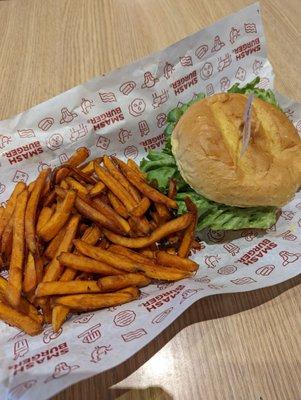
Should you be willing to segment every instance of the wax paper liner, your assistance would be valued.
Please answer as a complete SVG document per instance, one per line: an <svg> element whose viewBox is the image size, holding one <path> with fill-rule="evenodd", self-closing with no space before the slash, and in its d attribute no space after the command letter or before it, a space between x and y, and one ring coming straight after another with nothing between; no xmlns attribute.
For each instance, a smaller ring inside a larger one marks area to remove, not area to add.
<svg viewBox="0 0 301 400"><path fill-rule="evenodd" d="M84 146L89 147L91 158L106 153L139 160L150 149L160 148L163 144L167 112L175 106L190 100L202 90L207 95L226 90L235 82L245 83L257 76L261 76L260 87L273 88L273 72L267 56L259 5L254 4L185 39L160 52L79 86L10 119L0 122L0 149L1 153L0 200L5 203L16 181L30 182L42 168L65 162L75 149ZM46 399L67 386L120 364L148 343L195 301L208 295L252 290L276 284L298 275L301 262L301 195L297 195L283 210L276 225L267 231L246 230L242 232L215 232L208 230L201 233L202 250L192 256L201 266L195 277L174 283L159 282L143 289L140 299L129 304L100 311L71 316L56 335L49 326L38 337L31 337L0 322L0 399ZM301 131L301 105L279 96L279 100L285 112Z"/></svg>

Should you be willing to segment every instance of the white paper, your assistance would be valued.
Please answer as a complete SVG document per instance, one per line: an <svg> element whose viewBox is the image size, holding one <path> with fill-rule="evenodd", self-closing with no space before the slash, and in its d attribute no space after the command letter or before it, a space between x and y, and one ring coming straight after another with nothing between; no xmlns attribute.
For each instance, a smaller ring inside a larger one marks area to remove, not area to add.
<svg viewBox="0 0 301 400"><path fill-rule="evenodd" d="M41 168L65 162L77 147L88 146L92 158L105 153L140 160L148 149L161 147L167 112L178 104L190 100L201 91L208 95L226 90L236 82L246 83L259 74L262 87L273 88L273 71L267 57L262 23L258 4L254 4L238 12L156 54L83 84L8 120L0 122L0 148L1 154L0 201L4 202L8 197L16 181L23 180L27 182L33 179ZM0 399L46 399L69 385L118 365L148 343L194 302L203 297L223 293L247 291L279 283L298 275L301 263L301 197L299 192L291 203L284 207L276 226L261 235L253 230L241 232L218 232L206 231L202 233L204 249L192 257L200 264L199 272L192 278L171 284L161 283L144 288L140 299L132 303L110 309L78 315L73 315L58 334L54 334L49 326L38 337L31 337L0 322ZM301 131L301 105L280 96L281 106Z"/></svg>

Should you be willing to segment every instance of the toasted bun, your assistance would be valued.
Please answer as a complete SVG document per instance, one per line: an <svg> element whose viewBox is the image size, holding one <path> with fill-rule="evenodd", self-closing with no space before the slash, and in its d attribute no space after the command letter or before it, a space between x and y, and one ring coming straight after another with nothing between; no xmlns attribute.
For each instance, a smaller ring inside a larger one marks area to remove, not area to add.
<svg viewBox="0 0 301 400"><path fill-rule="evenodd" d="M211 96L192 105L179 120L172 134L172 150L182 177L196 192L214 201L224 204L243 207L260 206L282 206L290 200L301 185L301 140L296 129L283 112L271 105L257 98L253 100L250 144L245 153L240 157L242 143L243 115L247 99L246 95L221 93Z"/></svg>

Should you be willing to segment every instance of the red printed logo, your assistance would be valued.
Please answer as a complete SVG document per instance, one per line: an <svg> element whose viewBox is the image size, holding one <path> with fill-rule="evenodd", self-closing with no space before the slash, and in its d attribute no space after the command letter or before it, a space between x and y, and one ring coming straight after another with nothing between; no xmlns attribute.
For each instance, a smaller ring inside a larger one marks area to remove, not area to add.
<svg viewBox="0 0 301 400"><path fill-rule="evenodd" d="M152 94L153 102L152 100L152 105L154 109L155 109L159 107L167 101L169 97L168 91L167 89L163 89L159 94L155 92L155 93Z"/></svg>
<svg viewBox="0 0 301 400"><path fill-rule="evenodd" d="M53 339L54 340L60 336L63 330L61 327L57 332L54 332L52 328L53 327L48 327L50 328L45 329L43 333L43 342L46 344L50 343Z"/></svg>
<svg viewBox="0 0 301 400"><path fill-rule="evenodd" d="M221 258L217 255L213 255L209 256L205 256L205 264L209 267L207 268L212 268L212 269L216 268L216 267L218 264L219 260L221 260Z"/></svg>
<svg viewBox="0 0 301 400"><path fill-rule="evenodd" d="M120 107L115 107L117 108L112 109L94 117L87 121L93 125L94 131L113 125L117 122L123 121L124 120L124 116L122 111Z"/></svg>
<svg viewBox="0 0 301 400"><path fill-rule="evenodd" d="M138 124L139 129L141 137L146 136L150 131L150 129L148 125L147 121L143 120L144 121L140 121Z"/></svg>
<svg viewBox="0 0 301 400"><path fill-rule="evenodd" d="M200 75L203 80L207 80L208 79L212 76L213 72L213 66L211 62L205 62L200 71Z"/></svg>
<svg viewBox="0 0 301 400"><path fill-rule="evenodd" d="M44 151L40 142L41 141L36 141L26 145L13 149L7 152L2 153L3 156L6 157L11 165L27 160L34 157L36 155L42 154Z"/></svg>
<svg viewBox="0 0 301 400"><path fill-rule="evenodd" d="M206 85L206 95L209 96L213 95L215 93L214 90L213 84L210 83Z"/></svg>
<svg viewBox="0 0 301 400"><path fill-rule="evenodd" d="M172 311L173 309L173 307L171 307L162 312L158 314L153 318L152 323L155 324L161 323Z"/></svg>
<svg viewBox="0 0 301 400"><path fill-rule="evenodd" d="M219 72L223 70L229 66L231 65L232 59L230 54L228 53L226 53L223 58L221 57L218 58L218 64L217 68Z"/></svg>
<svg viewBox="0 0 301 400"><path fill-rule="evenodd" d="M119 327L122 327L130 325L134 320L135 320L136 316L135 312L131 310L126 310L119 312L114 318L114 324Z"/></svg>
<svg viewBox="0 0 301 400"><path fill-rule="evenodd" d="M193 65L192 58L191 56L184 56L179 58L180 62L181 65L185 67L190 66L192 66Z"/></svg>
<svg viewBox="0 0 301 400"><path fill-rule="evenodd" d="M99 323L89 328L76 337L80 338L78 339L82 339L82 343L92 343L99 339L101 337L101 333L99 329L98 328L102 325Z"/></svg>
<svg viewBox="0 0 301 400"><path fill-rule="evenodd" d="M94 102L91 100L83 98L81 103L81 107L83 114L88 115L90 111L94 106Z"/></svg>
<svg viewBox="0 0 301 400"><path fill-rule="evenodd" d="M231 282L237 285L241 285L248 284L256 282L257 281L250 277L242 277L240 278L236 278L238 279L231 280Z"/></svg>
<svg viewBox="0 0 301 400"><path fill-rule="evenodd" d="M147 334L146 330L142 328L140 328L134 331L129 332L125 334L122 334L121 336L124 341L124 342L128 342L134 340L135 340Z"/></svg>
<svg viewBox="0 0 301 400"><path fill-rule="evenodd" d="M167 117L165 113L161 113L156 116L157 123L157 127L160 128L161 128L166 124L167 120Z"/></svg>
<svg viewBox="0 0 301 400"><path fill-rule="evenodd" d="M136 87L136 83L133 81L129 81L124 83L120 86L119 91L125 95L127 95L131 93L134 89Z"/></svg>
<svg viewBox="0 0 301 400"><path fill-rule="evenodd" d="M139 116L145 111L146 105L145 101L141 98L137 98L133 100L128 107L129 111L130 114L135 117Z"/></svg>
<svg viewBox="0 0 301 400"><path fill-rule="evenodd" d="M62 146L63 142L63 138L62 135L56 133L52 135L51 135L47 141L46 144L49 149L53 151L57 150L58 149Z"/></svg>
<svg viewBox="0 0 301 400"><path fill-rule="evenodd" d="M165 78L168 79L170 78L174 70L174 66L171 64L167 62L166 63L164 67L163 72Z"/></svg>
<svg viewBox="0 0 301 400"><path fill-rule="evenodd" d="M85 324L87 323L93 318L94 314L94 313L85 313L87 314L83 314L76 317L72 322L74 323Z"/></svg>
<svg viewBox="0 0 301 400"><path fill-rule="evenodd" d="M148 139L140 143L144 148L144 149L146 152L150 150L160 148L165 142L165 137L164 133L161 134L153 138Z"/></svg>
<svg viewBox="0 0 301 400"><path fill-rule="evenodd" d="M239 259L237 262L241 262L245 265L251 265L255 263L261 258L274 248L277 247L277 244L273 242L268 239L265 239L259 243Z"/></svg>
<svg viewBox="0 0 301 400"><path fill-rule="evenodd" d="M77 114L75 112L69 111L67 107L63 107L61 110L61 115L60 124L69 123L75 118L77 117Z"/></svg>
<svg viewBox="0 0 301 400"><path fill-rule="evenodd" d="M97 363L110 351L113 350L112 346L110 345L106 346L96 346L92 352L91 353L91 357L90 362Z"/></svg>
<svg viewBox="0 0 301 400"><path fill-rule="evenodd" d="M293 241L295 241L297 238L297 236L293 234L290 230L286 230L288 231L282 233L281 236L284 240Z"/></svg>
<svg viewBox="0 0 301 400"><path fill-rule="evenodd" d="M35 134L33 130L31 129L26 129L28 130L22 129L24 130L18 130L18 135L19 133L20 138L26 138L35 137Z"/></svg>
<svg viewBox="0 0 301 400"><path fill-rule="evenodd" d="M195 295L199 290L197 289L186 289L186 290L182 292L182 297L180 303L181 304L187 299Z"/></svg>
<svg viewBox="0 0 301 400"><path fill-rule="evenodd" d="M26 183L28 179L29 176L26 172L19 170L18 169L15 173L13 178L12 181L16 183L17 182L22 182Z"/></svg>
<svg viewBox="0 0 301 400"><path fill-rule="evenodd" d="M105 92L103 93L99 93L100 98L103 103L105 103L116 102L117 100L115 94L112 92Z"/></svg>
<svg viewBox="0 0 301 400"><path fill-rule="evenodd" d="M83 124L79 124L78 127L74 127L70 129L70 141L74 142L87 135L88 131L87 126Z"/></svg>
<svg viewBox="0 0 301 400"><path fill-rule="evenodd" d="M283 266L287 266L289 264L294 263L299 260L300 257L301 259L301 253L291 253L287 251L281 251L279 254L283 261L282 264Z"/></svg>
<svg viewBox="0 0 301 400"><path fill-rule="evenodd" d="M234 44L237 39L240 35L240 30L235 28L236 27L232 27L229 34L229 39L231 44Z"/></svg>
<svg viewBox="0 0 301 400"><path fill-rule="evenodd" d="M232 51L234 52L237 61L242 59L252 54L261 50L261 46L259 37L256 38L239 46Z"/></svg>
<svg viewBox="0 0 301 400"><path fill-rule="evenodd" d="M220 90L223 92L228 90L230 86L230 82L231 83L228 77L222 77L220 80Z"/></svg>
<svg viewBox="0 0 301 400"><path fill-rule="evenodd" d="M170 85L173 89L176 96L180 94L190 87L196 85L198 82L197 74L196 70L177 80Z"/></svg>
<svg viewBox="0 0 301 400"><path fill-rule="evenodd" d="M149 71L148 71L144 73L144 82L141 87L142 89L145 88L151 88L157 83L159 79L153 76L153 74Z"/></svg>
<svg viewBox="0 0 301 400"><path fill-rule="evenodd" d="M47 383L55 379L58 379L64 376L68 375L73 371L81 367L78 366L80 365L73 365L71 366L66 363L66 362L62 362L58 364L55 367L53 374L47 378L44 382L45 383Z"/></svg>
<svg viewBox="0 0 301 400"><path fill-rule="evenodd" d="M0 194L1 194L6 190L6 186L2 183L0 183Z"/></svg>
<svg viewBox="0 0 301 400"><path fill-rule="evenodd" d="M150 312L156 309L161 307L166 303L170 301L180 294L181 292L185 287L184 285L180 285L176 287L176 288L158 295L150 299L144 303L142 303L143 307L144 307Z"/></svg>
<svg viewBox="0 0 301 400"><path fill-rule="evenodd" d="M128 159L135 159L138 155L138 148L136 146L132 145L131 146L127 146L124 150L124 156Z"/></svg>
<svg viewBox="0 0 301 400"><path fill-rule="evenodd" d="M118 134L118 139L121 144L124 144L131 138L132 134L131 132L125 129L121 129Z"/></svg>
<svg viewBox="0 0 301 400"><path fill-rule="evenodd" d="M12 141L11 136L4 135L0 135L0 149L3 149Z"/></svg>
<svg viewBox="0 0 301 400"><path fill-rule="evenodd" d="M101 136L101 134L98 138L97 143L96 141L96 146L102 148L103 150L107 150L109 146L110 142L110 139L104 136Z"/></svg>
<svg viewBox="0 0 301 400"><path fill-rule="evenodd" d="M233 265L229 265L227 266L221 267L217 272L222 275L229 275L235 273L237 269L237 267Z"/></svg>
<svg viewBox="0 0 301 400"><path fill-rule="evenodd" d="M244 29L246 33L257 33L257 31L256 24L254 23L244 23Z"/></svg>
<svg viewBox="0 0 301 400"><path fill-rule="evenodd" d="M234 256L239 253L240 249L237 245L231 242L224 244L223 247L230 255L231 253L231 256Z"/></svg>
<svg viewBox="0 0 301 400"><path fill-rule="evenodd" d="M216 243L221 242L225 237L225 232L223 231L216 231L209 229L207 235L209 240Z"/></svg>
<svg viewBox="0 0 301 400"><path fill-rule="evenodd" d="M21 383L9 390L8 395L8 400L12 400L21 399L26 392L34 386L37 382L37 380L36 379L32 379Z"/></svg>
<svg viewBox="0 0 301 400"><path fill-rule="evenodd" d="M200 46L195 50L195 53L196 57L200 59L200 60L204 57L207 52L209 47L207 46L209 45L204 44Z"/></svg>
<svg viewBox="0 0 301 400"><path fill-rule="evenodd" d="M38 123L38 127L42 130L45 131L49 130L54 123L54 118L50 117L47 117L43 119Z"/></svg>
<svg viewBox="0 0 301 400"><path fill-rule="evenodd" d="M268 276L272 273L275 268L275 266L273 265L267 265L262 267L261 267L256 270L256 274L259 275L264 276Z"/></svg>
<svg viewBox="0 0 301 400"><path fill-rule="evenodd" d="M244 81L246 76L246 70L244 68L240 67L239 66L236 72L235 77L241 81Z"/></svg>
<svg viewBox="0 0 301 400"><path fill-rule="evenodd" d="M214 41L213 48L212 46L211 52L218 52L224 45L225 47L225 43L221 41L220 37L219 36L218 34L216 37L215 35Z"/></svg>
<svg viewBox="0 0 301 400"><path fill-rule="evenodd" d="M22 357L29 352L29 347L27 339L24 338L19 340L14 344L14 360L16 360L20 357Z"/></svg>
<svg viewBox="0 0 301 400"><path fill-rule="evenodd" d="M252 66L253 73L256 75L258 75L263 67L263 62L259 61L260 60L255 59Z"/></svg>

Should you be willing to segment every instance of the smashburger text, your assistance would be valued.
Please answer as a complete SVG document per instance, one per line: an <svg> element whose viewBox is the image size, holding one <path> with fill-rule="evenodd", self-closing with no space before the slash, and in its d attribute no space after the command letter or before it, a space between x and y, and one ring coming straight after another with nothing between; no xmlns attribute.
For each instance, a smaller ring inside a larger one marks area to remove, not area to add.
<svg viewBox="0 0 301 400"><path fill-rule="evenodd" d="M146 302L141 304L150 312L153 310L155 310L169 302L171 300L175 298L185 287L184 285L180 285L176 287L176 288L158 295L155 297L150 299Z"/></svg>
<svg viewBox="0 0 301 400"><path fill-rule="evenodd" d="M68 344L65 342L58 345L29 357L24 359L18 363L13 365L9 366L9 368L13 373L13 375L17 375L17 374L25 371L37 365L42 364L50 360L54 357L58 357L65 354L69 352Z"/></svg>
<svg viewBox="0 0 301 400"><path fill-rule="evenodd" d="M117 107L113 109L105 112L105 113L98 115L92 118L88 121L92 124L93 124L94 130L95 131L106 127L115 124L116 122L124 120L124 116L120 107Z"/></svg>
<svg viewBox="0 0 301 400"><path fill-rule="evenodd" d="M190 73L172 83L170 86L173 88L175 95L178 95L190 87L196 84L197 84L198 81L196 69Z"/></svg>
<svg viewBox="0 0 301 400"><path fill-rule="evenodd" d="M43 153L43 149L41 144L40 141L36 141L29 144L21 146L10 151L2 153L4 157L5 156L11 164L19 163L23 161L33 157L42 153Z"/></svg>
<svg viewBox="0 0 301 400"><path fill-rule="evenodd" d="M260 43L260 39L258 37L250 41L239 46L235 49L232 51L235 53L236 59L237 60L243 59L245 57L252 54L252 53L260 51L261 47Z"/></svg>
<svg viewBox="0 0 301 400"><path fill-rule="evenodd" d="M143 146L145 151L153 150L154 149L159 148L163 145L165 141L165 137L164 133L161 134L153 138L148 139L142 142L139 144Z"/></svg>
<svg viewBox="0 0 301 400"><path fill-rule="evenodd" d="M255 246L237 261L242 263L245 265L250 265L255 263L266 254L267 254L269 250L271 250L276 247L277 247L277 244L273 242L268 239L265 239L259 243Z"/></svg>

